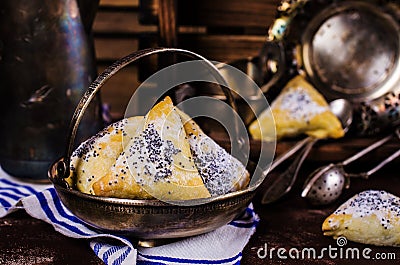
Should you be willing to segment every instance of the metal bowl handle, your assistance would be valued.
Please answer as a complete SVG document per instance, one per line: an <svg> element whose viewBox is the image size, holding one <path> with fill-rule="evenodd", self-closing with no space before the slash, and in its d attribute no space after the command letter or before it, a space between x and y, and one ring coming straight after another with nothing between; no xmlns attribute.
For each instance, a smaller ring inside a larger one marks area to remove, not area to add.
<svg viewBox="0 0 400 265"><path fill-rule="evenodd" d="M57 172L55 177L57 182L61 184L65 184L64 178L69 177L70 160L73 150L74 143L78 127L83 115L89 104L99 90L105 83L109 79L121 69L131 63L144 57L160 53L169 52L182 54L192 58L204 61L204 64L214 76L226 97L228 103L235 112L237 112L237 108L232 94L224 78L216 67L207 59L193 52L187 50L174 48L148 48L150 49L145 49L134 52L116 61L102 72L90 85L89 87L82 97L76 108L72 118L67 136L67 146L64 157L57 163L56 170ZM237 139L239 143L243 142L238 138L238 122L235 118L234 123L235 129L233 139Z"/></svg>

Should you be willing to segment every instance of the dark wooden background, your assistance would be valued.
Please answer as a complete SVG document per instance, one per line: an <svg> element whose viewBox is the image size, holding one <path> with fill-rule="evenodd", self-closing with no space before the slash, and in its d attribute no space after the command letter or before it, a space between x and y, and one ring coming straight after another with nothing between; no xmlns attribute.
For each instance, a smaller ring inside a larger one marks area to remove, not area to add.
<svg viewBox="0 0 400 265"><path fill-rule="evenodd" d="M165 12L160 14L160 4L164 5L164 10L175 0L101 0L99 8L93 26L94 40L98 69L99 73L116 60L138 49L157 46L175 46L188 49L198 53L208 59L224 62L229 62L239 59L255 56L260 52L270 25L275 17L278 0L209 0L177 0L173 15L177 16L175 21L166 17ZM110 104L112 117L118 118L122 115L128 101L135 89L139 84L139 70L136 64L124 68L103 87L101 94L104 103Z"/></svg>

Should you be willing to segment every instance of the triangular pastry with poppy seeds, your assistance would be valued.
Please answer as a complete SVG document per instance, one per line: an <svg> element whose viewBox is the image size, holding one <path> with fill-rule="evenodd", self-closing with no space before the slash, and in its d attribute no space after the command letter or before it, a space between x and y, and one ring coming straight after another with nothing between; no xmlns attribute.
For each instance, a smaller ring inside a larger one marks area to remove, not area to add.
<svg viewBox="0 0 400 265"><path fill-rule="evenodd" d="M263 111L259 116L249 127L249 132L254 139L259 139L269 141L289 137L293 137L305 134L317 138L339 138L345 135L341 124L337 117L332 113L324 97L309 83L301 76L299 75L289 81L271 105L271 109Z"/></svg>
<svg viewBox="0 0 400 265"><path fill-rule="evenodd" d="M194 163L187 138L179 115L176 111L170 98L166 97L165 99L154 106L145 117L142 130L131 139L123 152L112 167L111 172L103 176L94 186L97 195L127 198L143 198L154 197L161 200L171 201L172 200L186 200L210 197L208 190L206 189Z"/></svg>
<svg viewBox="0 0 400 265"><path fill-rule="evenodd" d="M230 192L244 189L248 184L250 180L250 175L243 164L237 159L230 154L202 131L199 125L195 122L185 113L179 110L184 126L193 155L195 164L199 172L203 179L205 185L212 196L222 195Z"/></svg>
<svg viewBox="0 0 400 265"><path fill-rule="evenodd" d="M126 137L128 138L137 133L137 131L142 129L143 120L143 116L138 116L120 120L110 125L102 130L98 133L82 143L75 149L71 156L70 176L66 180L70 186L76 186L77 189L85 193L94 194L92 187L95 182L107 172L108 172L124 148L123 143L123 138Z"/></svg>
<svg viewBox="0 0 400 265"><path fill-rule="evenodd" d="M349 240L360 243L382 246L400 246L400 198L385 191L375 190L367 190L355 195L343 204L323 222L322 227L324 235L336 238L343 236Z"/></svg>
<svg viewBox="0 0 400 265"><path fill-rule="evenodd" d="M73 153L71 163L71 175L67 180L69 184L82 192L105 197L140 199L148 199L155 198L166 201L180 201L204 198L221 195L246 188L250 179L250 175L242 163L227 152L203 132L197 124L187 115L174 106L170 98L166 97L163 101L158 103L144 116L124 119L109 126L79 146Z"/></svg>

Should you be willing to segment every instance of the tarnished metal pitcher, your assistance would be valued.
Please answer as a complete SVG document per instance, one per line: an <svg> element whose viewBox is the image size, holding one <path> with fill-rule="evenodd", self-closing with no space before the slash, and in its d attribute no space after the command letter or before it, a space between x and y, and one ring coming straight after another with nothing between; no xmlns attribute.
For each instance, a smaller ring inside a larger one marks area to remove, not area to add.
<svg viewBox="0 0 400 265"><path fill-rule="evenodd" d="M85 91L96 75L95 60L91 30L99 0L2 0L0 4L0 157L1 167L7 172L14 176L23 178L27 180L38 181L47 179L47 171L52 161L62 156L69 124L73 111ZM81 138L85 138L97 131L100 124L99 103L99 97L96 101L92 102L81 126Z"/></svg>

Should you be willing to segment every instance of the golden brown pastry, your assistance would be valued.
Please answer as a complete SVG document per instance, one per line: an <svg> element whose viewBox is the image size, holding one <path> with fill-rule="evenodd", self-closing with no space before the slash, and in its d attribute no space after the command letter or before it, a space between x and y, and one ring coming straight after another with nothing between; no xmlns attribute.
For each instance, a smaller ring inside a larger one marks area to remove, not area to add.
<svg viewBox="0 0 400 265"><path fill-rule="evenodd" d="M302 76L298 75L288 82L276 99L271 103L271 111L266 110L259 115L258 120L256 120L249 126L249 132L254 139L259 139L269 141L275 140L275 132L278 140L285 137L292 137L304 134L318 138L338 138L343 136L344 134L341 124L337 117L330 111L329 106L323 96L310 84L305 80Z"/></svg>
<svg viewBox="0 0 400 265"><path fill-rule="evenodd" d="M140 199L149 199L153 197L144 190L136 181L136 180L131 173L129 166L127 164L127 159L123 150L114 162L114 163L105 175L100 178L94 182L92 188L94 196L95 195L107 197L123 198Z"/></svg>
<svg viewBox="0 0 400 265"><path fill-rule="evenodd" d="M125 198L130 196L129 192L132 188L132 183L136 183L148 193L157 198L163 200L186 200L210 197L208 190L205 187L201 177L198 172L191 155L190 147L179 115L175 109L170 98L166 97L164 100L154 106L145 117L144 127L143 131L138 134L129 142L123 155L126 161L126 165L130 174L124 177L123 181L115 175L110 174L101 180L104 184L111 183L116 183L110 186L115 190L121 190L120 194ZM131 177L131 180L127 186L127 178ZM136 188L133 192L137 192Z"/></svg>
<svg viewBox="0 0 400 265"><path fill-rule="evenodd" d="M123 119L110 125L94 136L84 142L72 153L71 160L71 170L70 177L66 180L70 186L76 185L77 189L85 193L94 194L92 187L94 183L98 181L105 173L109 171L112 165L113 165L124 148L123 143L127 142L122 140L125 137L130 138L142 129L144 122L143 115L126 119Z"/></svg>
<svg viewBox="0 0 400 265"><path fill-rule="evenodd" d="M174 107L171 98L167 97L148 112L146 116L124 119L109 126L87 141L83 143L74 151L71 161L71 174L67 181L71 184L75 183L78 190L89 194L108 197L142 199L156 198L167 201L176 200L188 200L220 195L233 191L240 190L247 186L250 178L249 174L241 162L234 158L210 138L204 134L198 125L180 110ZM182 120L188 121L184 126Z"/></svg>
<svg viewBox="0 0 400 265"><path fill-rule="evenodd" d="M381 246L400 246L400 198L393 195L385 191L372 190L368 190L355 195L343 204L323 222L322 228L324 235L336 238L340 236L345 236L348 240L356 242Z"/></svg>
<svg viewBox="0 0 400 265"><path fill-rule="evenodd" d="M191 157L190 147L181 120L172 103L171 99L168 97L161 102L155 105L145 117L134 118L136 127L132 126L128 127L128 131L122 127L130 124L125 122L118 122L104 130L90 141L73 153L85 155L75 155L72 164L73 172L77 179L77 186L80 191L100 196L123 198L131 198L146 199L154 197L164 200L184 200L211 197L204 184ZM79 164L79 171L75 168Z"/></svg>
<svg viewBox="0 0 400 265"><path fill-rule="evenodd" d="M211 196L216 196L225 194L234 191L241 190L247 186L250 180L250 176L249 173L241 162L231 155L203 132L196 122L190 119L190 117L181 111L179 111L184 124L184 126L189 142L194 159L195 164L199 172L203 179L205 185L211 194Z"/></svg>

